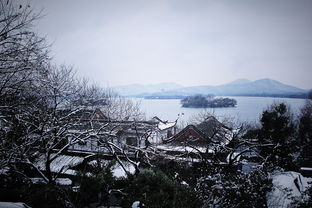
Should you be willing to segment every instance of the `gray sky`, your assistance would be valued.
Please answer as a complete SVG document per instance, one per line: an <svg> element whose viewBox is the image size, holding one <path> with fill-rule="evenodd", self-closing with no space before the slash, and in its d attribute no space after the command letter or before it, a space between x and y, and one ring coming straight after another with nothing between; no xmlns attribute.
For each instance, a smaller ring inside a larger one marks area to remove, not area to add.
<svg viewBox="0 0 312 208"><path fill-rule="evenodd" d="M28 0L37 9L44 9L45 18L41 19L36 27L39 33L44 34L52 45L51 54L56 62L74 66L80 75L86 76L103 86L110 86L134 83L150 84L161 82L175 82L185 85L213 85L222 84L240 78L245 78L253 80L264 78L272 78L282 82L304 88L312 88L312 0L243 0L229 1L219 0L214 1L204 0L33 0Z"/></svg>

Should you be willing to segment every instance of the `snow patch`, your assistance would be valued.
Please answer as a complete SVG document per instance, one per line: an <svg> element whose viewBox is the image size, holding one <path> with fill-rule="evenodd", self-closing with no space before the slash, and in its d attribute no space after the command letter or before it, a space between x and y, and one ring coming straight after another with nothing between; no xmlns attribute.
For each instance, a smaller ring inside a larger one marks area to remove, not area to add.
<svg viewBox="0 0 312 208"><path fill-rule="evenodd" d="M115 176L116 178L120 178L122 177L126 178L127 176L126 172L125 172L121 166L117 163L113 168L112 166L112 170L113 176ZM135 172L135 167L131 164L127 162L124 162L126 170L130 172L132 174L136 173Z"/></svg>

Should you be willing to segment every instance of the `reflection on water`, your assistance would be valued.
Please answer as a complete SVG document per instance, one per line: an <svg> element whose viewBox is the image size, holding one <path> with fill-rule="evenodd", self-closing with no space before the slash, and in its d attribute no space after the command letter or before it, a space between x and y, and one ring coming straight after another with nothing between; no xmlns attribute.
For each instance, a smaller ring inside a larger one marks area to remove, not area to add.
<svg viewBox="0 0 312 208"><path fill-rule="evenodd" d="M183 122L187 122L193 117L205 111L212 113L217 116L224 117L229 117L233 118L238 121L245 122L259 122L259 117L263 111L265 109L273 103L279 103L283 102L290 106L292 111L296 116L299 112L301 107L305 104L305 99L280 98L260 97L241 97L233 96L228 98L233 98L237 100L237 106L233 108L215 108L213 109L209 108L205 109L201 108L182 108L179 99L134 99L141 102L141 107L142 111L146 113L147 119L152 117L156 115L162 119L171 121L177 119L178 114L182 115L179 120Z"/></svg>

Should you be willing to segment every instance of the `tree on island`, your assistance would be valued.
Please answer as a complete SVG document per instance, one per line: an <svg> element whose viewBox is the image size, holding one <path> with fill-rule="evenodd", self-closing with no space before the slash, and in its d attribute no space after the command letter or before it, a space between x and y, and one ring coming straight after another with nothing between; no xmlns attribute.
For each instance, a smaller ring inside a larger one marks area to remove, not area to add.
<svg viewBox="0 0 312 208"><path fill-rule="evenodd" d="M210 95L206 96L200 95L196 95L194 96L189 96L181 100L182 107L204 108L210 108L229 107L234 107L237 105L237 101L235 99L225 98L215 98L214 96Z"/></svg>

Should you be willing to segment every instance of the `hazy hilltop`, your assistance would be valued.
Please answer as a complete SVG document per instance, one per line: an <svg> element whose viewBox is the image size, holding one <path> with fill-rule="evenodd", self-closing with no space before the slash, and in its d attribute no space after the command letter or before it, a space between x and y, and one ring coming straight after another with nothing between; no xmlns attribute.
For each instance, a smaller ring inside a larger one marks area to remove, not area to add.
<svg viewBox="0 0 312 208"><path fill-rule="evenodd" d="M239 79L235 80L227 84L244 84L252 82L251 80L245 79Z"/></svg>
<svg viewBox="0 0 312 208"><path fill-rule="evenodd" d="M298 88L294 86L287 85L272 79L258 79L260 80L252 81L254 82L250 81L245 80L245 81L234 82L227 84L216 86L217 93L215 94L228 95L262 95L277 94L275 95L296 94L304 93L307 91L306 90Z"/></svg>
<svg viewBox="0 0 312 208"><path fill-rule="evenodd" d="M152 85L135 84L119 86L112 87L109 89L112 89L120 94L120 95L125 96L136 96L142 94L146 94L162 92L167 91L179 89L184 87L183 86L176 83L163 82L165 83L151 84Z"/></svg>
<svg viewBox="0 0 312 208"><path fill-rule="evenodd" d="M184 96L188 96L198 94L205 94L224 95L249 96L270 96L293 97L304 97L307 92L307 90L299 88L294 86L288 85L272 79L260 79L255 81L251 81L247 79L239 79L232 82L220 85L214 86L208 85L204 85L187 87L174 83L162 83L150 85L144 85L136 84L121 86L112 87L113 90L124 96L129 96L159 98L166 98Z"/></svg>

